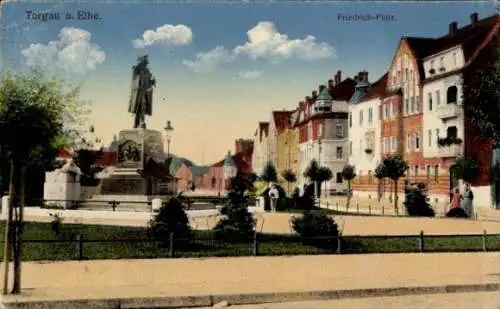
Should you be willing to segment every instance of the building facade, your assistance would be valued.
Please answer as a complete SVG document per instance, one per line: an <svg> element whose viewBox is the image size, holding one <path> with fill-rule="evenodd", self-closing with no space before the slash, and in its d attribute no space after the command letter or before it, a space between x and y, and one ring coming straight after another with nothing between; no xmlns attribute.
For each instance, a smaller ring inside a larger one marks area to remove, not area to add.
<svg viewBox="0 0 500 309"><path fill-rule="evenodd" d="M283 171L288 170L292 171L297 177L298 149L298 143L297 130L291 126L292 116L296 111L289 111L286 115L286 122L282 122L283 125L278 127L277 144L277 171L281 176ZM290 183L286 182L283 177L279 177L280 184L290 192L295 188L297 182Z"/></svg>
<svg viewBox="0 0 500 309"><path fill-rule="evenodd" d="M256 174L260 176L262 173L265 165L269 160L269 142L268 138L269 128L269 122L260 122L254 134L254 142L252 158L251 162L252 166L252 171Z"/></svg>

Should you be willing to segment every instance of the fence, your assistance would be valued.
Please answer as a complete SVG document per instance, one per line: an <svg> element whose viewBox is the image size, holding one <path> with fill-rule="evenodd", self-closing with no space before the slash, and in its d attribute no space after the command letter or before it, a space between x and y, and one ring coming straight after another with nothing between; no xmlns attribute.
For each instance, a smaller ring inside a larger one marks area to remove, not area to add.
<svg viewBox="0 0 500 309"><path fill-rule="evenodd" d="M500 251L500 234L489 234L485 231L481 234L457 235L427 235L422 231L417 235L381 236L342 236L301 238L295 235L268 234L256 233L251 237L232 239L217 239L212 232L198 232L188 239L184 238L176 238L174 234L170 234L164 241L159 241L152 238L110 239L88 239L82 234L75 234L67 238L63 234L59 239L41 240L24 240L23 260L70 260L105 259L162 258L228 256L257 256L335 254L390 253L435 252L475 252Z"/></svg>

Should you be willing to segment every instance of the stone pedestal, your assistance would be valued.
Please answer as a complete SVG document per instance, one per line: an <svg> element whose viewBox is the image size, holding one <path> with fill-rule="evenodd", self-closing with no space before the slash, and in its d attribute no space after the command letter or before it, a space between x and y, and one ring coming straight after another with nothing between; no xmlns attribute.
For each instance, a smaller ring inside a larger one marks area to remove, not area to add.
<svg viewBox="0 0 500 309"><path fill-rule="evenodd" d="M45 174L44 193L44 199L46 204L63 208L71 208L75 201L80 201L81 189L79 180L80 174L80 169L71 160L62 167L62 168Z"/></svg>
<svg viewBox="0 0 500 309"><path fill-rule="evenodd" d="M147 161L151 159L159 163L164 163L163 140L162 133L158 131L145 129L120 130L118 141L117 167L110 177L102 179L101 183L101 187L98 193L100 195L154 195L158 194L158 187L155 180L146 179L139 174L139 171L143 169Z"/></svg>

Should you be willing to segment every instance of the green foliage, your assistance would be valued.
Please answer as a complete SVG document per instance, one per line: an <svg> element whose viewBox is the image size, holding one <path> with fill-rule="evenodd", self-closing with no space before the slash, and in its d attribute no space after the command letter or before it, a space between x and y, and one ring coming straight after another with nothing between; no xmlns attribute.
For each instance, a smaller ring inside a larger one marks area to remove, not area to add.
<svg viewBox="0 0 500 309"><path fill-rule="evenodd" d="M475 179L479 176L479 167L475 160L471 158L467 157L460 157L456 160L455 164L450 167L451 172L459 179L463 179L465 181L469 182Z"/></svg>
<svg viewBox="0 0 500 309"><path fill-rule="evenodd" d="M439 138L438 141L439 146L442 147L450 146L455 144L457 145L462 144L462 139L455 137L446 137L444 138Z"/></svg>
<svg viewBox="0 0 500 309"><path fill-rule="evenodd" d="M348 164L344 166L342 170L342 176L346 181L350 181L354 179L357 176L355 172L355 166L353 165Z"/></svg>
<svg viewBox="0 0 500 309"><path fill-rule="evenodd" d="M96 174L103 170L103 167L95 165L96 161L102 156L102 150L80 149L76 151L74 159L75 164L79 167L81 171L80 184L83 186L97 186L100 180L96 178Z"/></svg>
<svg viewBox="0 0 500 309"><path fill-rule="evenodd" d="M404 204L406 208L407 214L410 216L417 216L434 217L435 213L431 206L429 202L429 198L425 192L425 184L420 184L414 187L410 187L406 188L405 193L405 199Z"/></svg>
<svg viewBox="0 0 500 309"><path fill-rule="evenodd" d="M319 246L336 244L336 239L311 239L317 237L335 237L339 235L338 227L333 218L326 212L321 210L319 211L308 211L304 212L303 216L292 218L292 225L293 229L303 240L303 244L319 245Z"/></svg>
<svg viewBox="0 0 500 309"><path fill-rule="evenodd" d="M267 182L277 182L278 178L277 170L276 169L272 162L268 162L265 166L262 174L260 178L264 181Z"/></svg>
<svg viewBox="0 0 500 309"><path fill-rule="evenodd" d="M296 175L295 174L292 170L288 169L282 172L282 175L283 179L289 183L292 183L296 181L297 179Z"/></svg>
<svg viewBox="0 0 500 309"><path fill-rule="evenodd" d="M405 176L406 172L409 168L408 162L407 162L400 153L395 155L389 156L383 159L382 163L384 167L386 177L387 177L395 182L401 177Z"/></svg>
<svg viewBox="0 0 500 309"><path fill-rule="evenodd" d="M481 137L493 139L495 149L500 147L500 76L500 49L497 39L494 39L491 46L495 47L490 55L481 55L490 58L484 67L473 67L465 72L466 78L464 78L462 99L464 103L464 108L467 115L471 121L479 130Z"/></svg>
<svg viewBox="0 0 500 309"><path fill-rule="evenodd" d="M388 177L387 174L387 172L384 164L382 162L376 167L375 172L375 177L380 180L381 179Z"/></svg>
<svg viewBox="0 0 500 309"><path fill-rule="evenodd" d="M318 181L318 176L320 167L319 166L318 162L314 159L313 159L308 166L304 172L304 176L308 178L312 181Z"/></svg>
<svg viewBox="0 0 500 309"><path fill-rule="evenodd" d="M157 240L167 243L170 238L170 234L173 233L175 239L188 239L191 235L191 229L189 224L189 220L182 203L179 198L171 198L163 205L150 223L150 234Z"/></svg>
<svg viewBox="0 0 500 309"><path fill-rule="evenodd" d="M221 240L232 241L247 239L253 235L255 226L255 221L248 209L248 204L247 197L244 195L247 188L247 182L238 174L231 182L231 187L228 193L228 203L220 210L224 217L217 223L213 230L214 230L216 238Z"/></svg>

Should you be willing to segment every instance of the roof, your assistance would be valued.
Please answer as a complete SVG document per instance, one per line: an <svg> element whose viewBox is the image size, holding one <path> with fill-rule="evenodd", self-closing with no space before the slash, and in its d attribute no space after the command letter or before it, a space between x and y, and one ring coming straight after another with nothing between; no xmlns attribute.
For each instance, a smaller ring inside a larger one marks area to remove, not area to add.
<svg viewBox="0 0 500 309"><path fill-rule="evenodd" d="M233 160L230 152L230 150L224 160L223 166L235 166L234 160Z"/></svg>
<svg viewBox="0 0 500 309"><path fill-rule="evenodd" d="M286 129L289 125L291 111L273 111L273 119L277 132L281 132Z"/></svg>
<svg viewBox="0 0 500 309"><path fill-rule="evenodd" d="M333 100L332 99L332 98L329 93L327 88L326 90L326 88L322 90L318 98L318 100L329 101Z"/></svg>
<svg viewBox="0 0 500 309"><path fill-rule="evenodd" d="M231 158L239 173L247 174L251 172L252 166L252 155L253 149L248 149L250 150L239 152L231 156ZM219 161L213 164L211 167L222 167L226 158L224 159Z"/></svg>
<svg viewBox="0 0 500 309"><path fill-rule="evenodd" d="M332 100L343 101L349 101L352 96L356 87L357 83L354 79L350 78L347 78L331 89L329 91L329 95L331 96Z"/></svg>
<svg viewBox="0 0 500 309"><path fill-rule="evenodd" d="M191 172L193 176L197 176L205 174L208 172L209 168L208 166L202 166L190 165L192 166L187 166L188 168Z"/></svg>
<svg viewBox="0 0 500 309"><path fill-rule="evenodd" d="M386 88L388 77L388 72L385 73L385 74L380 77L377 81L373 83L370 90L362 96L358 102L362 102L377 98L384 96L386 92Z"/></svg>

